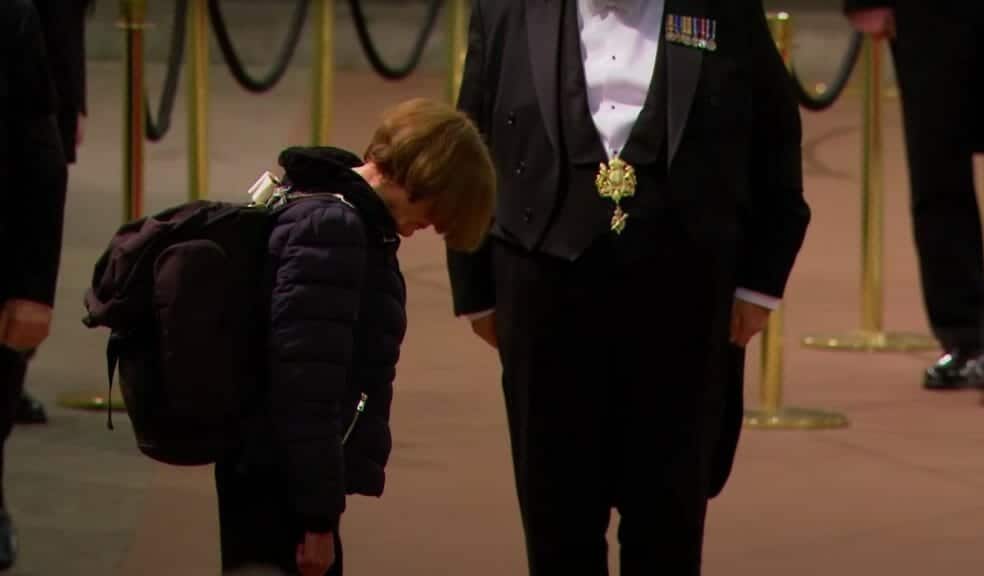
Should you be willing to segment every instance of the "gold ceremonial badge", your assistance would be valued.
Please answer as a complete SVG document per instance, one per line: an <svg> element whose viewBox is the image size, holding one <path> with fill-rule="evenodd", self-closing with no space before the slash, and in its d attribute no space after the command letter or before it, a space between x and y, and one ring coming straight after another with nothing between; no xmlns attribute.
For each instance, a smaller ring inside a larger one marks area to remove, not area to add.
<svg viewBox="0 0 984 576"><path fill-rule="evenodd" d="M636 188L636 178L634 168L618 157L614 157L608 164L601 163L595 182L600 197L611 199L616 206L611 221L611 230L619 234L625 229L628 214L621 209L620 203L623 198L634 196Z"/></svg>

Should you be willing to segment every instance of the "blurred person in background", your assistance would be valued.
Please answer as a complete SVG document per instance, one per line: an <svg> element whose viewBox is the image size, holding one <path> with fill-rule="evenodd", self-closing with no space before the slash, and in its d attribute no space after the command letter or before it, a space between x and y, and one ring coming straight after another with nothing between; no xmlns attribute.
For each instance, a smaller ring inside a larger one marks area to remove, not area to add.
<svg viewBox="0 0 984 576"><path fill-rule="evenodd" d="M30 0L6 0L0 3L0 122L0 192L4 209L0 213L0 555L0 571L14 565L17 550L15 532L3 493L3 446L12 428L22 387L27 355L44 341L49 332L60 256L66 180L66 165L56 120L55 96L45 55L45 47L38 14Z"/></svg>
<svg viewBox="0 0 984 576"><path fill-rule="evenodd" d="M94 0L33 0L39 14L49 68L56 95L56 117L63 151L67 162L72 165L76 160L76 150L83 140L86 110L85 29L85 14L94 6ZM44 404L23 390L23 385L16 409L16 422L22 424L41 424L48 421ZM29 360L33 355L33 351L25 357Z"/></svg>
<svg viewBox="0 0 984 576"><path fill-rule="evenodd" d="M972 155L984 149L984 79L984 3L979 0L845 0L844 8L850 22L857 30L890 40L902 105L911 193L911 207L924 299L933 332L943 348L943 355L924 374L924 387L937 390L981 387L984 382L984 264L980 218L974 184Z"/></svg>

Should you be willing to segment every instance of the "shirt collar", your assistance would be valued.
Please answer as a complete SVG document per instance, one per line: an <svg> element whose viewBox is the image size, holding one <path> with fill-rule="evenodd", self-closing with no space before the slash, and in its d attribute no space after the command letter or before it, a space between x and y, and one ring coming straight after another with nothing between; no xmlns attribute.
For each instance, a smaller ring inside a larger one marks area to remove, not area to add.
<svg viewBox="0 0 984 576"><path fill-rule="evenodd" d="M582 13L587 16L602 16L613 11L621 13L624 17L632 14L641 7L644 0L580 0L579 4L581 5Z"/></svg>

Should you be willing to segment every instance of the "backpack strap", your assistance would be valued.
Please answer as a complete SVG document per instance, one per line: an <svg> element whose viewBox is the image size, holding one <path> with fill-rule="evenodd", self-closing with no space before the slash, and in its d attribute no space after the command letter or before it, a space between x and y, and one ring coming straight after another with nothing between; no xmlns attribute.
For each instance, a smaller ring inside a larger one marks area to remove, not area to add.
<svg viewBox="0 0 984 576"><path fill-rule="evenodd" d="M120 355L119 352L119 347L122 340L116 333L112 333L109 338L107 346L108 387L107 404L107 426L109 430L114 430L112 418L113 409L112 406L112 391L114 378L117 368Z"/></svg>
<svg viewBox="0 0 984 576"><path fill-rule="evenodd" d="M275 198L271 206L275 212L279 213L295 203L306 200L333 198L344 203L354 209L358 209L342 195L337 193L323 192L314 192L312 193L296 191L292 189L288 189Z"/></svg>
<svg viewBox="0 0 984 576"><path fill-rule="evenodd" d="M349 201L346 197L341 194L335 193L293 193L288 196L287 199L288 204L290 204L307 199L326 198L332 198L350 207L361 215L357 207Z"/></svg>

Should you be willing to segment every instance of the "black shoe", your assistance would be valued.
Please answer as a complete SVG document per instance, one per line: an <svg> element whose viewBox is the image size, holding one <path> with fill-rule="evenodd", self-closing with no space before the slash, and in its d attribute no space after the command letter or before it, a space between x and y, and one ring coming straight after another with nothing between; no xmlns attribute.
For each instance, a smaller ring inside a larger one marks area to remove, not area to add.
<svg viewBox="0 0 984 576"><path fill-rule="evenodd" d="M0 571L4 571L10 569L14 564L16 560L17 550L17 541L16 532L12 521L8 513L4 510L0 510Z"/></svg>
<svg viewBox="0 0 984 576"><path fill-rule="evenodd" d="M44 405L39 401L25 392L19 398L16 409L15 422L19 424L42 424L47 423L48 419Z"/></svg>
<svg viewBox="0 0 984 576"><path fill-rule="evenodd" d="M924 381L924 388L931 390L951 390L973 388L978 388L984 386L984 354L965 355L956 351L946 353L932 366L926 370Z"/></svg>

